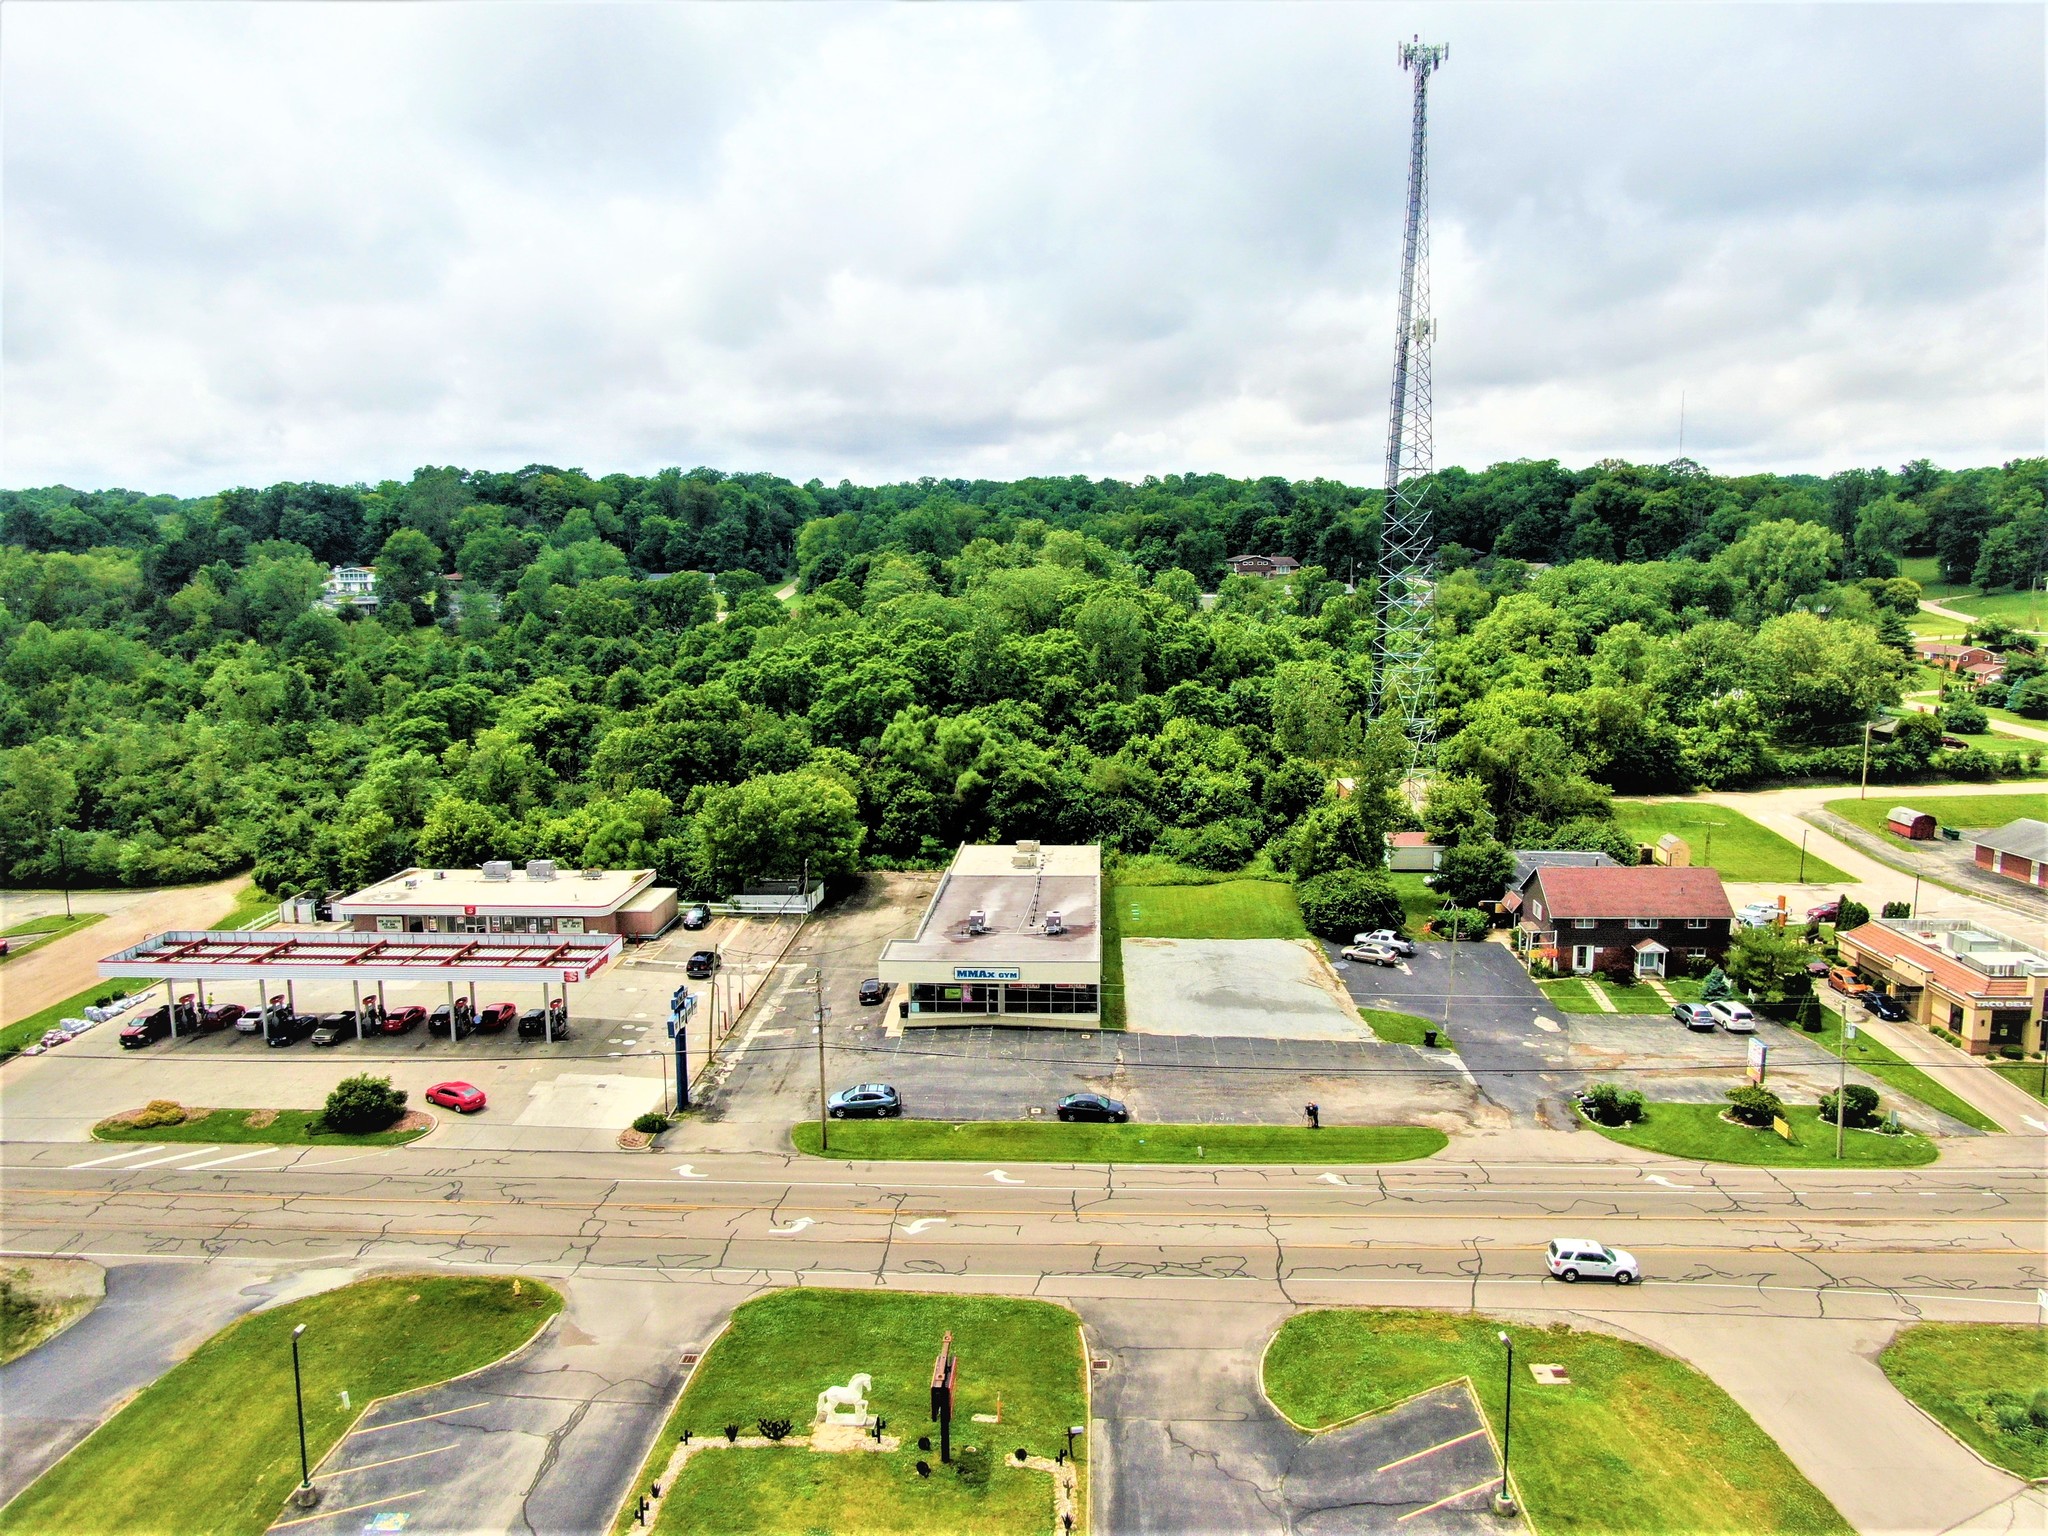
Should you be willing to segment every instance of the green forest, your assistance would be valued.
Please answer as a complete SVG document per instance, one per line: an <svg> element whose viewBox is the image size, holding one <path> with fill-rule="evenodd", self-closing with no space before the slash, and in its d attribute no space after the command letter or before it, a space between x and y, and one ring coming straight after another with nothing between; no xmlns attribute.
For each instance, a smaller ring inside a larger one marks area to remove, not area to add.
<svg viewBox="0 0 2048 1536"><path fill-rule="evenodd" d="M0 878L13 885L189 882L247 868L274 893L349 890L402 867L544 857L579 865L654 866L688 892L715 897L762 878L940 861L963 839L1091 840L1212 870L1261 862L1301 878L1379 865L1383 832L1414 814L1394 792L1407 760L1397 731L1371 717L1372 585L1380 493L1329 482L1189 476L828 485L701 469L638 476L532 466L513 474L435 467L373 486L288 483L191 499L60 487L0 492ZM1454 842L1597 847L1619 840L1610 794L1854 775L1865 719L1899 699L1916 669L1907 625L1920 593L1899 562L1933 555L1945 579L2023 587L2042 573L2048 460L1952 472L1921 463L1830 476L1715 476L1692 464L1515 462L1435 477L1440 768L1428 820ZM1989 776L2019 764L1944 746L1933 721L1909 719L1873 752L1873 778ZM382 603L374 613L319 602L330 565L373 563ZM1224 557L1247 552L1294 555L1304 567L1286 582L1225 575ZM2014 648L2009 686L2018 707L2041 663Z"/></svg>

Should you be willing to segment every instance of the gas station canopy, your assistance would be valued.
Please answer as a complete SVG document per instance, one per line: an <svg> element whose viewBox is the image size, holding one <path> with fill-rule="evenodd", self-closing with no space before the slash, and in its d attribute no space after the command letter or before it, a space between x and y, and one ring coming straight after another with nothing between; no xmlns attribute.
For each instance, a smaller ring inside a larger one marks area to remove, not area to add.
<svg viewBox="0 0 2048 1536"><path fill-rule="evenodd" d="M144 977L156 980L318 980L573 983L587 980L618 957L624 941L616 934L388 934L349 932L173 931L158 934L97 964L102 977Z"/></svg>

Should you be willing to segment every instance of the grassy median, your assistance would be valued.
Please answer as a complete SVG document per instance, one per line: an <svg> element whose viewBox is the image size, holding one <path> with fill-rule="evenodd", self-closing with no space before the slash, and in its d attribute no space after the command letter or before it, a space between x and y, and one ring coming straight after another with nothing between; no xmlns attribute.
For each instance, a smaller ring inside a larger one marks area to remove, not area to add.
<svg viewBox="0 0 2048 1536"><path fill-rule="evenodd" d="M1505 1357L1496 1335L1505 1327L1517 1346L1512 1476L1535 1530L1551 1533L1848 1533L1851 1528L1748 1415L1713 1382L1681 1361L1635 1343L1561 1326L1526 1327L1482 1316L1385 1309L1348 1309L1297 1314L1279 1329L1263 1362L1264 1387L1274 1404L1296 1423L1315 1430L1340 1424L1461 1376L1470 1378L1499 1438L1502 1420ZM1564 1366L1570 1386L1534 1387L1526 1367L1537 1362Z"/></svg>
<svg viewBox="0 0 2048 1536"><path fill-rule="evenodd" d="M829 1153L820 1150L820 1127L814 1120L793 1126L792 1137L799 1152L847 1160L1083 1163L1088 1164L1344 1164L1401 1162L1431 1156L1448 1145L1444 1134L1432 1128L1409 1126L1327 1126L1320 1130L1291 1126L1147 1124L1113 1125L1033 1121L956 1123L901 1119L832 1122Z"/></svg>
<svg viewBox="0 0 2048 1536"><path fill-rule="evenodd" d="M1931 1140L1906 1131L1894 1136L1867 1130L1844 1129L1842 1159L1835 1159L1835 1125L1822 1119L1816 1106L1788 1106L1787 1120L1795 1139L1786 1142L1774 1129L1744 1126L1725 1119L1723 1104L1658 1102L1647 1105L1644 1120L1625 1126L1605 1126L1582 1116L1587 1125L1613 1141L1670 1156L1697 1161L1773 1167L1902 1167L1933 1163L1939 1151Z"/></svg>
<svg viewBox="0 0 2048 1536"><path fill-rule="evenodd" d="M0 965L42 949L62 938L104 920L107 914L103 912L77 912L69 918L60 913L29 919L0 931L0 937L13 941L30 941L11 943L8 954L0 957Z"/></svg>
<svg viewBox="0 0 2048 1536"><path fill-rule="evenodd" d="M1880 1367L1903 1394L1988 1461L2027 1479L2048 1478L2048 1331L2034 1324L1919 1323L1902 1330L1879 1358Z"/></svg>
<svg viewBox="0 0 2048 1536"><path fill-rule="evenodd" d="M135 1126L119 1118L105 1119L94 1127L93 1136L101 1141L166 1143L336 1145L387 1146L411 1142L431 1129L431 1122L371 1133L343 1133L326 1129L322 1110L291 1110L213 1109L176 1125Z"/></svg>
<svg viewBox="0 0 2048 1536"><path fill-rule="evenodd" d="M118 993L132 995L153 985L148 980L123 978L101 982L72 996L0 1028L0 1058L38 1042L46 1032L58 1026L64 1017L83 1017L83 1008L98 999ZM121 1025L145 1016L158 1003L151 998L128 1013L94 1029L116 1035Z"/></svg>
<svg viewBox="0 0 2048 1536"><path fill-rule="evenodd" d="M903 1443L896 1452L816 1454L797 1448L715 1449L697 1454L669 1491L655 1531L761 1536L810 1531L1036 1536L1051 1526L1052 1484L1046 1473L1016 1467L1010 1455L1018 1447L1048 1458L1066 1446L1065 1426L1087 1423L1085 1370L1076 1315L1050 1303L989 1297L799 1289L778 1292L743 1304L698 1368L643 1470L636 1492L659 1480L685 1428L696 1438L722 1439L728 1423L753 1436L760 1418L789 1418L798 1434L808 1434L820 1391L868 1373L867 1405ZM960 1476L915 1444L920 1435L937 1433L929 1418L929 1381L941 1340L950 1329L960 1361L953 1433L954 1456L975 1475ZM619 1532L635 1529L630 1505L614 1525ZM986 1462L959 1456L969 1444L988 1454ZM973 1416L1001 1411L1000 1424L976 1424ZM914 1470L920 1457L934 1468L928 1479ZM1075 1448L1084 1470L1088 1448L1084 1435Z"/></svg>
<svg viewBox="0 0 2048 1536"><path fill-rule="evenodd" d="M1449 1048L1454 1044L1447 1027L1427 1017L1399 1011L1371 1008L1360 1008L1360 1016L1381 1042L1421 1046L1424 1042L1424 1031L1436 1030L1436 1044L1438 1048Z"/></svg>
<svg viewBox="0 0 2048 1536"><path fill-rule="evenodd" d="M555 1290L530 1280L412 1275L364 1281L244 1318L214 1337L135 1398L0 1512L0 1532L12 1536L96 1536L108 1532L174 1532L181 1536L257 1536L275 1521L299 1475L290 1339L294 1325L307 1325L301 1342L308 1450L316 1464L374 1399L434 1384L488 1364L523 1344L563 1303ZM354 1407L342 1408L341 1391L349 1391Z"/></svg>

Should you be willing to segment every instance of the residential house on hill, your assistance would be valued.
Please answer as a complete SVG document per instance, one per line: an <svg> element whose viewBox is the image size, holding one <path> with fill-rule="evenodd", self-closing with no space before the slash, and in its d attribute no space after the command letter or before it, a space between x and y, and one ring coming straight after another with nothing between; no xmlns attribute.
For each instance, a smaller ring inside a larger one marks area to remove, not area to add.
<svg viewBox="0 0 2048 1536"><path fill-rule="evenodd" d="M1527 957L1545 959L1562 971L1581 975L1624 969L1637 978L1679 975L1723 960L1731 940L1734 914L1716 870L1696 867L1616 866L1555 865L1536 868L1519 894L1516 948Z"/></svg>
<svg viewBox="0 0 2048 1536"><path fill-rule="evenodd" d="M1288 555L1241 554L1227 558L1224 562L1233 574L1265 578L1277 578L1290 576L1299 570L1301 562Z"/></svg>

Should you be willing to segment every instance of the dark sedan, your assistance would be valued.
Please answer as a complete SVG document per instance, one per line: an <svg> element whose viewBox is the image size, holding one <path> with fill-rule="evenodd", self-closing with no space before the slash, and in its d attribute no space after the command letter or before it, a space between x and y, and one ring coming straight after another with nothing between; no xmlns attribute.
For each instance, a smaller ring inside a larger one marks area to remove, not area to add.
<svg viewBox="0 0 2048 1536"><path fill-rule="evenodd" d="M712 950L701 950L691 955L686 963L686 976L693 979L709 979L721 965L719 954Z"/></svg>
<svg viewBox="0 0 2048 1536"><path fill-rule="evenodd" d="M712 918L708 907L702 904L694 904L683 910L680 919L680 926L686 930L695 931L705 928Z"/></svg>
<svg viewBox="0 0 2048 1536"><path fill-rule="evenodd" d="M300 1014L296 1015L287 1014L272 1021L265 1043L272 1048L288 1047L299 1040L309 1037L320 1024L316 1016Z"/></svg>
<svg viewBox="0 0 2048 1536"><path fill-rule="evenodd" d="M1120 1101L1098 1094L1082 1092L1068 1095L1059 1101L1056 1107L1057 1118L1062 1121L1078 1121L1119 1124L1126 1123L1129 1118L1127 1107Z"/></svg>
<svg viewBox="0 0 2048 1536"><path fill-rule="evenodd" d="M828 1112L831 1118L884 1118L900 1116L902 1109L900 1096L893 1086L885 1084L859 1084L836 1093L828 1100Z"/></svg>
<svg viewBox="0 0 2048 1536"><path fill-rule="evenodd" d="M1881 1019L1892 1022L1904 1022L1910 1018L1910 1011L1900 999L1886 992L1873 990L1861 996L1860 1001L1867 1010Z"/></svg>
<svg viewBox="0 0 2048 1536"><path fill-rule="evenodd" d="M859 985L859 1003L864 1006L879 1006L885 999L888 989L879 978L866 978Z"/></svg>

